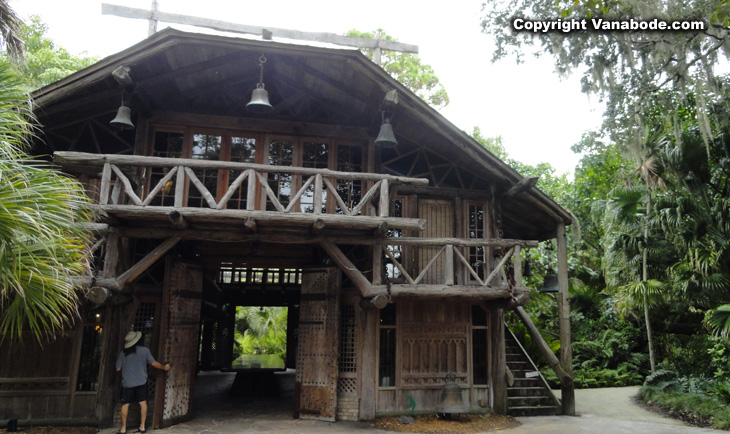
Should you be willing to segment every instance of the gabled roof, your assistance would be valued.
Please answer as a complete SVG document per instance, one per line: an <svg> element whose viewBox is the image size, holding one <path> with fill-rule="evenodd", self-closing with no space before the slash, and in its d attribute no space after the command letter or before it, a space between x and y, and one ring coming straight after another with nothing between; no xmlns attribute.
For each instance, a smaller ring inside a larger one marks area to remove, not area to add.
<svg viewBox="0 0 730 434"><path fill-rule="evenodd" d="M120 87L111 75L119 66L128 66L136 86L131 104L133 110L150 114L158 111L227 116L233 117L235 128L275 120L321 125L336 136L338 131L357 132L364 137L376 137L381 120L379 108L385 94L392 89L398 89L399 101L392 123L398 140L406 146L418 147L445 157L494 185L499 194L523 179L517 172L489 152L357 50L325 48L184 32L172 29L166 29L129 48L33 93L37 115L49 140L58 149L63 149L62 140L52 140L53 136L64 137L76 134L83 122L91 120L105 126L115 114L120 102ZM506 238L544 239L553 237L557 220L570 224L570 215L545 194L534 188L510 198L501 205ZM253 114L243 109L259 79L259 60L262 54L266 57L264 80L274 112L264 115Z"/></svg>

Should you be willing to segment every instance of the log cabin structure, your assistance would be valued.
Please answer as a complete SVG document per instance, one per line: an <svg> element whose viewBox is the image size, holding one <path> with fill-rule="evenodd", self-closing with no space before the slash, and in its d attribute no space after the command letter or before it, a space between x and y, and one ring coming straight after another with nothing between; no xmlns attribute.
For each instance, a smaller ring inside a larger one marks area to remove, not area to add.
<svg viewBox="0 0 730 434"><path fill-rule="evenodd" d="M190 417L196 369L219 369L230 365L233 327L229 306L290 306L287 366L296 369L294 413L302 418L368 420L383 414L435 411L446 377L453 375L467 410L505 412L526 404L511 395L532 368L515 366L510 348L517 348L504 324L503 312L513 308L527 324L532 324L519 303L529 289L523 286L521 252L543 240L558 238L561 328L568 329L566 225L571 222L568 212L408 90L360 52L166 30L34 93L35 111L43 130L35 152L50 155L61 169L79 179L94 202L96 221L89 225L93 275L79 277L81 319L65 333L41 348L30 339L21 347L4 341L0 347L0 419L27 418L94 420L105 426L113 422L119 386L113 365L127 330L141 330L156 359L172 362L171 372L151 378L150 420L155 428L175 423ZM563 334L561 361L545 350L564 387L562 405L552 396L532 406L573 413L569 332ZM249 112L245 107L262 78L272 109L266 113ZM375 143L387 107L398 146L386 148ZM131 110L133 128L120 130L110 125L121 98Z"/></svg>

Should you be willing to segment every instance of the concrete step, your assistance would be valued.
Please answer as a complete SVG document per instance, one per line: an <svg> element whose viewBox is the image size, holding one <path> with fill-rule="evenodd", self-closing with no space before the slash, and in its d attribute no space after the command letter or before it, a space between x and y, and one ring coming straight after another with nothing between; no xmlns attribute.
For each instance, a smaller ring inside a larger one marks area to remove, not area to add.
<svg viewBox="0 0 730 434"><path fill-rule="evenodd" d="M515 377L513 387L541 387L542 383L539 378L529 378Z"/></svg>
<svg viewBox="0 0 730 434"><path fill-rule="evenodd" d="M509 408L508 413L509 415L514 417L533 416L541 416L556 415L561 414L561 408L557 406L521 406L517 407Z"/></svg>
<svg viewBox="0 0 730 434"><path fill-rule="evenodd" d="M508 397L508 409L519 407L532 406L537 407L550 406L554 404L554 400L550 397L546 396L520 396L516 397Z"/></svg>
<svg viewBox="0 0 730 434"><path fill-rule="evenodd" d="M547 396L548 391L544 387L534 386L530 386L526 387L507 387L508 397L538 396Z"/></svg>

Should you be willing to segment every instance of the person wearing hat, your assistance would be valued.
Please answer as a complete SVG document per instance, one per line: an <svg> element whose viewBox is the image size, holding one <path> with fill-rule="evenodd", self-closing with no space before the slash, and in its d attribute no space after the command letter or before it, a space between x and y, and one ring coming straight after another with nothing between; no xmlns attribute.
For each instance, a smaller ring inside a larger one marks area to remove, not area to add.
<svg viewBox="0 0 730 434"><path fill-rule="evenodd" d="M124 350L120 353L116 363L116 370L122 374L121 411L122 427L116 434L126 434L126 422L130 403L136 402L140 403L140 415L141 419L140 426L135 432L146 433L147 397L147 364L167 372L171 368L169 363L164 365L156 361L151 354L149 349L139 344L142 333L137 331L130 331L125 337Z"/></svg>

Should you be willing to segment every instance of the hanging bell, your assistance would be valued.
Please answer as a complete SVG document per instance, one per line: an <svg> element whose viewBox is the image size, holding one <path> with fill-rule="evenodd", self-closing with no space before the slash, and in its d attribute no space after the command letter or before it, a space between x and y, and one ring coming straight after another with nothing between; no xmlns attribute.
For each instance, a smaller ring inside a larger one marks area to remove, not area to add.
<svg viewBox="0 0 730 434"><path fill-rule="evenodd" d="M525 263L523 274L524 277L532 277L533 275L532 266L530 261L528 259Z"/></svg>
<svg viewBox="0 0 730 434"><path fill-rule="evenodd" d="M542 293L555 293L559 292L558 278L557 274L551 272L545 275L544 278L543 288L539 290Z"/></svg>
<svg viewBox="0 0 730 434"><path fill-rule="evenodd" d="M442 389L439 401L436 407L437 413L446 414L457 414L466 413L468 410L462 399L461 387L459 385L456 381L456 376L452 373L446 374L446 382Z"/></svg>
<svg viewBox="0 0 730 434"><path fill-rule="evenodd" d="M270 104L268 94L264 87L264 85L261 81L253 91L251 101L246 105L246 109L252 112L257 113L267 113L273 111L273 106Z"/></svg>
<svg viewBox="0 0 730 434"><path fill-rule="evenodd" d="M380 130L378 135L374 142L376 145L382 148L395 148L398 144L393 131L392 125L390 124L388 119L385 119L380 128Z"/></svg>
<svg viewBox="0 0 730 434"><path fill-rule="evenodd" d="M131 120L131 109L125 105L121 105L118 110L116 117L111 121L110 120L110 125L114 126L123 130L129 129L133 129L134 125Z"/></svg>

